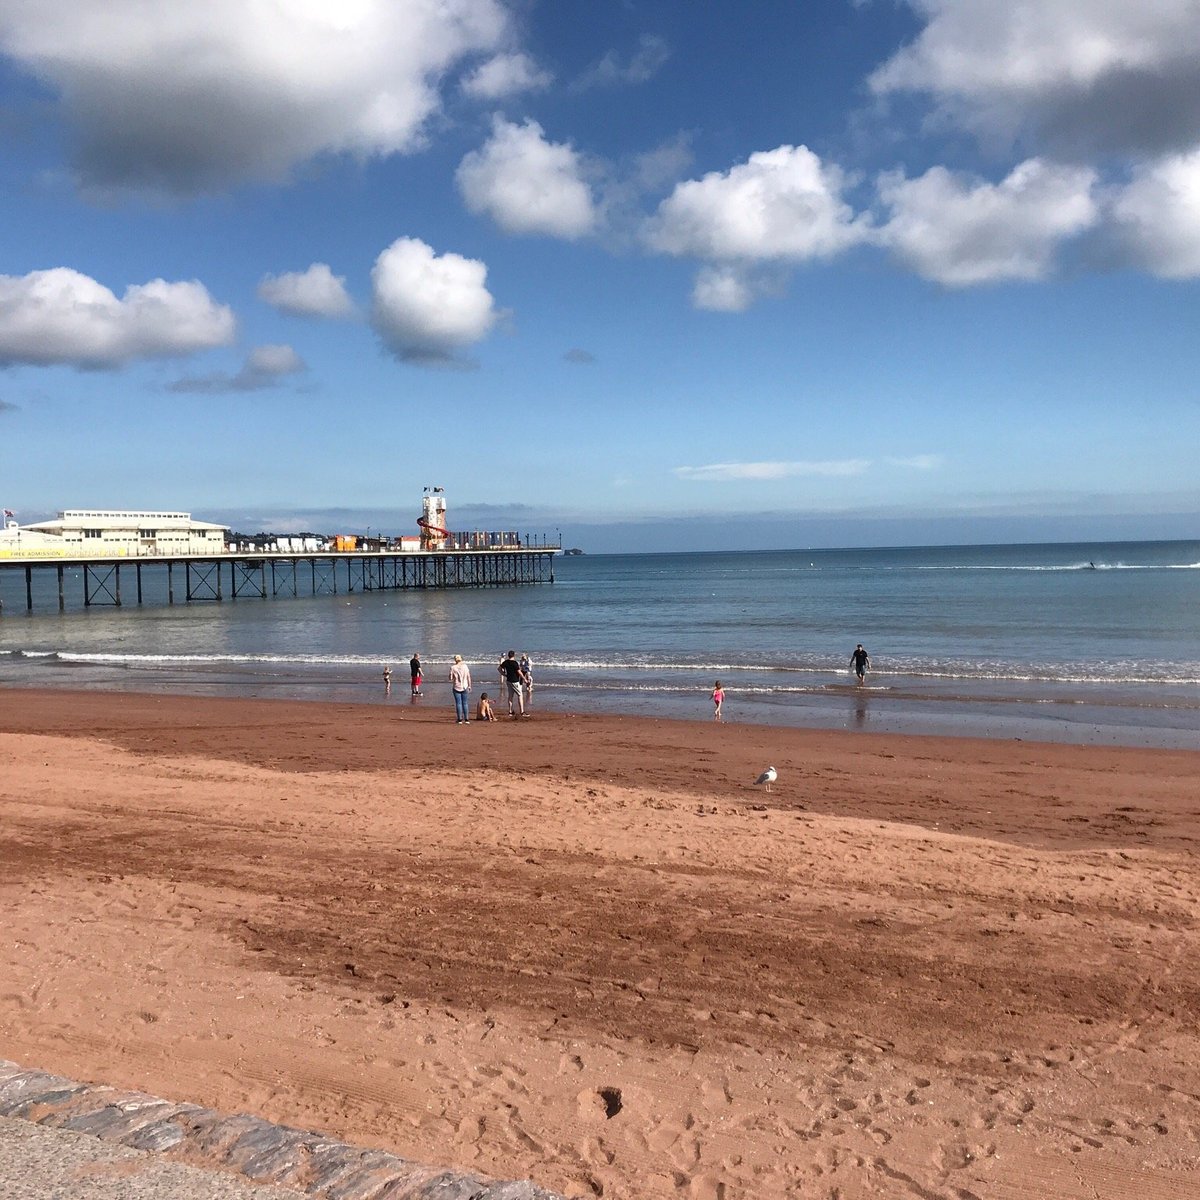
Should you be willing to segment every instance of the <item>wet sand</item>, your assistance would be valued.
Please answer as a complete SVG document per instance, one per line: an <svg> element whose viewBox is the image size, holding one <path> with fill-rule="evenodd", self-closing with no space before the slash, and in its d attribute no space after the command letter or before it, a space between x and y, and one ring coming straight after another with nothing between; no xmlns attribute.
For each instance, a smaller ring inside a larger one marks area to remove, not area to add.
<svg viewBox="0 0 1200 1200"><path fill-rule="evenodd" d="M339 705L17 690L0 694L0 1056L33 1066L328 1132L408 1157L541 1184L571 1195L611 1197L991 1197L1200 1196L1200 976L1200 754L558 715L458 728L449 705ZM770 795L750 783L768 763L780 773Z"/></svg>

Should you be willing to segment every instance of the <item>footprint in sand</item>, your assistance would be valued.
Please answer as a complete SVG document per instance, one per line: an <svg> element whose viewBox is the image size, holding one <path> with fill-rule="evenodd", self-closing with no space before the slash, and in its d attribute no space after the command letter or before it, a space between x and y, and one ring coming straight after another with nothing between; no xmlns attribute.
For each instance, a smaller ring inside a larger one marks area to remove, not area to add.
<svg viewBox="0 0 1200 1200"><path fill-rule="evenodd" d="M702 1082L701 1093L704 1106L709 1109L726 1107L732 1104L733 1098L727 1082L723 1080L717 1081L707 1079Z"/></svg>
<svg viewBox="0 0 1200 1200"><path fill-rule="evenodd" d="M607 1121L617 1116L623 1110L623 1102L621 1090L613 1087L603 1087L595 1089L587 1089L577 1094L577 1107L581 1119L592 1121Z"/></svg>

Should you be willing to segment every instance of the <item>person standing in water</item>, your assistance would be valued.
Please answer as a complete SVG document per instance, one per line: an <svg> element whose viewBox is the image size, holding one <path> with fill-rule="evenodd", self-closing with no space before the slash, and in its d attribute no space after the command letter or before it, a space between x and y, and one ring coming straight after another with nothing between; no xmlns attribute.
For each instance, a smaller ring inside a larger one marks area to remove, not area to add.
<svg viewBox="0 0 1200 1200"><path fill-rule="evenodd" d="M421 687L423 679L422 668L419 652L415 652L410 662L411 688L411 694L415 697L421 695Z"/></svg>
<svg viewBox="0 0 1200 1200"><path fill-rule="evenodd" d="M865 681L866 672L870 669L870 659L868 654L861 643L858 643L855 650L851 656L850 661L857 678L857 685L862 686Z"/></svg>
<svg viewBox="0 0 1200 1200"><path fill-rule="evenodd" d="M725 693L719 680L715 684L711 697L714 704L714 721L723 721L722 708Z"/></svg>

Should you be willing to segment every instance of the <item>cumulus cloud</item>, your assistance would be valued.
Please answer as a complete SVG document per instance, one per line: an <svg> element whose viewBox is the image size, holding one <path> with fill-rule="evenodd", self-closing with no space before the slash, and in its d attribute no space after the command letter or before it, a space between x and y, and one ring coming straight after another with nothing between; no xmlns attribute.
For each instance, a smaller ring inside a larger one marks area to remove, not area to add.
<svg viewBox="0 0 1200 1200"><path fill-rule="evenodd" d="M72 269L60 267L17 276L0 276L0 364L67 365L82 368L115 368L137 359L185 355L230 343L235 333L235 320L231 308L217 304L199 281L169 282L161 279L127 287L121 298L93 279Z"/></svg>
<svg viewBox="0 0 1200 1200"><path fill-rule="evenodd" d="M571 86L571 90L577 92L599 87L616 87L642 84L654 77L670 57L671 51L666 41L657 35L647 34L641 37L635 51L627 58L614 51L610 51L580 76Z"/></svg>
<svg viewBox="0 0 1200 1200"><path fill-rule="evenodd" d="M486 264L454 254L436 255L430 246L416 238L400 238L380 254L372 270L372 325L387 348L403 361L432 363L452 361L458 351L486 337L500 317L486 283Z"/></svg>
<svg viewBox="0 0 1200 1200"><path fill-rule="evenodd" d="M1129 184L1116 193L1111 208L1114 235L1129 260L1163 278L1184 279L1200 277L1200 148L1187 154L1169 156L1138 168Z"/></svg>
<svg viewBox="0 0 1200 1200"><path fill-rule="evenodd" d="M663 253L723 262L801 261L830 257L863 239L867 233L866 219L856 215L840 194L847 180L837 165L827 165L807 147L783 145L774 150L754 153L745 163L678 184L660 206L645 231L650 247Z"/></svg>
<svg viewBox="0 0 1200 1200"><path fill-rule="evenodd" d="M692 303L697 309L716 312L741 312L746 310L761 296L775 290L761 273L756 273L741 265L719 264L702 267L696 274L692 292Z"/></svg>
<svg viewBox="0 0 1200 1200"><path fill-rule="evenodd" d="M1142 153L1182 148L1200 141L1200 7L1192 0L908 0L925 22L921 33L870 76L871 87L880 94L911 90L932 95L944 112L964 122L1013 133L1026 126L1056 147L1119 149Z"/></svg>
<svg viewBox="0 0 1200 1200"><path fill-rule="evenodd" d="M167 390L177 393L222 394L249 392L277 386L285 377L307 371L307 365L291 346L284 344L265 344L252 348L239 372L233 375L217 372L201 376L185 377L169 384Z"/></svg>
<svg viewBox="0 0 1200 1200"><path fill-rule="evenodd" d="M516 234L541 234L573 240L594 231L599 215L584 174L582 159L570 144L548 142L539 123L530 119L518 125L496 116L491 137L480 149L466 154L455 176L467 207L473 213L490 215L504 231Z"/></svg>
<svg viewBox="0 0 1200 1200"><path fill-rule="evenodd" d="M801 476L840 477L862 475L870 466L870 461L861 459L822 461L776 461L710 464L702 466L682 466L674 468L672 472L678 479L700 482L765 481Z"/></svg>
<svg viewBox="0 0 1200 1200"><path fill-rule="evenodd" d="M0 11L0 50L57 92L75 134L76 163L85 183L99 187L142 188L189 194L245 179L280 179L295 165L321 153L347 152L370 157L419 148L427 120L438 110L442 76L469 55L493 52L511 38L510 20L501 0L355 0L351 3L245 3L235 0L189 4L168 0L116 0L90 5L71 0L6 0Z"/></svg>
<svg viewBox="0 0 1200 1200"><path fill-rule="evenodd" d="M1097 221L1098 210L1092 192L1097 177L1090 169L1060 166L1031 158L1017 167L999 184L983 183L936 166L912 181L898 174L881 177L880 197L892 214L878 235L881 242L922 277L953 287L1009 280L1036 280L1044 277L1052 270L1056 249L1064 239L1083 232Z"/></svg>
<svg viewBox="0 0 1200 1200"><path fill-rule="evenodd" d="M529 55L521 52L512 52L497 55L482 64L465 78L461 86L464 93L473 98L488 101L494 101L529 92L545 90L553 81L553 75L539 67Z"/></svg>
<svg viewBox="0 0 1200 1200"><path fill-rule="evenodd" d="M699 270L692 295L695 306L715 311L742 311L760 296L779 289L778 266L829 258L871 237L869 218L855 213L841 195L848 180L838 166L825 163L807 147L783 145L774 150L758 152L725 172L711 172L700 179L680 182L643 228L646 245L663 254L700 259L707 264Z"/></svg>
<svg viewBox="0 0 1200 1200"><path fill-rule="evenodd" d="M354 310L354 305L346 290L344 276L334 276L329 266L323 263L313 263L306 271L264 276L256 291L260 298L280 311L293 315L336 318L350 315Z"/></svg>

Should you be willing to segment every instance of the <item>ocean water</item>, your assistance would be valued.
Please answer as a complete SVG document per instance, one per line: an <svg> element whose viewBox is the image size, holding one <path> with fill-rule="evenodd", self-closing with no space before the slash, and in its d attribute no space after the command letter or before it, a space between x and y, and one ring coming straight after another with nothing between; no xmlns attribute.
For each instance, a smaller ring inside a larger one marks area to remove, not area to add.
<svg viewBox="0 0 1200 1200"><path fill-rule="evenodd" d="M409 704L406 661L418 649L427 665L424 705L451 707L445 676L455 652L472 664L476 691L498 692L495 661L505 650L528 651L535 663L535 709L711 719L709 693L718 678L727 690L726 720L813 727L1200 748L1200 541L558 557L554 584L441 592L381 592L136 607L128 604L58 614L53 571L41 573L34 615L26 615L23 574L0 571L0 685L55 686ZM855 687L848 656L861 640L874 664L864 688ZM164 581L146 569L146 600L162 595ZM390 662L397 682L386 702L380 674ZM82 585L68 580L68 596L79 597Z"/></svg>

